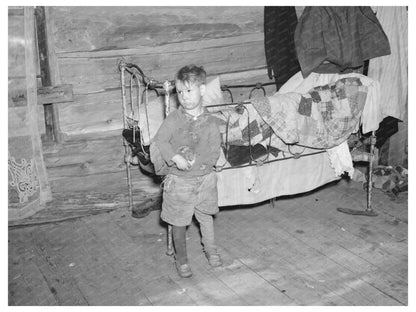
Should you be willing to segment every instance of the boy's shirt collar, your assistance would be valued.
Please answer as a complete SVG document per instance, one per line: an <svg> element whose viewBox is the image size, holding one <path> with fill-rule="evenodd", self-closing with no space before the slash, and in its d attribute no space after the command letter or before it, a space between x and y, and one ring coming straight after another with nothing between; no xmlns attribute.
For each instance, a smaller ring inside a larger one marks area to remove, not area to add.
<svg viewBox="0 0 416 312"><path fill-rule="evenodd" d="M193 115L188 113L181 105L178 109L182 112L183 115L190 119L195 120L196 120L204 116L209 112L206 107L202 107L202 113L200 115L196 116Z"/></svg>

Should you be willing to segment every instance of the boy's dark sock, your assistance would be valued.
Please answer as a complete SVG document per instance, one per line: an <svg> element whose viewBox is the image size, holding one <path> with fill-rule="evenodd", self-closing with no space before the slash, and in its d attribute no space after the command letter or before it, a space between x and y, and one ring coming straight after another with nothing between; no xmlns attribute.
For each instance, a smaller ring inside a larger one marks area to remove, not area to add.
<svg viewBox="0 0 416 312"><path fill-rule="evenodd" d="M174 242L175 254L176 261L177 261L182 265L188 262L187 256L186 243L186 226L172 226L173 242Z"/></svg>

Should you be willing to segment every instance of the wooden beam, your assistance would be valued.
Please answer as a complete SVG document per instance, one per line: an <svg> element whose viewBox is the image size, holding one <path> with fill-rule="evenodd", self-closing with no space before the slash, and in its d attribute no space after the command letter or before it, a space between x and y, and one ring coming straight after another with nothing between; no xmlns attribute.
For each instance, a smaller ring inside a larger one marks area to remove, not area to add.
<svg viewBox="0 0 416 312"><path fill-rule="evenodd" d="M8 11L8 15L9 17L12 16L24 16L24 11L22 6L14 6L10 7L9 5Z"/></svg>
<svg viewBox="0 0 416 312"><path fill-rule="evenodd" d="M70 59L87 58L85 59L124 57L135 57L145 55L173 54L182 53L189 53L197 51L209 51L215 48L223 48L236 46L243 47L248 43L252 43L260 45L264 42L264 33L252 33L250 34L235 35L233 36L224 38L206 39L194 41L190 41L167 43L162 45L148 46L137 46L133 48L129 48L106 50L101 50L68 52L64 51L56 53L59 59Z"/></svg>
<svg viewBox="0 0 416 312"><path fill-rule="evenodd" d="M37 121L37 82L36 80L35 35L34 27L35 29L34 11L32 7L25 7L24 10L25 21L24 25L25 31L25 59L27 95L28 125L32 132L33 157L35 161L37 170L37 174L40 186L40 202L43 204L51 199L51 191L43 158L41 141Z"/></svg>
<svg viewBox="0 0 416 312"><path fill-rule="evenodd" d="M41 105L54 103L73 102L73 87L69 84L65 84L67 85L62 85L42 87L37 87L37 104ZM27 91L23 90L18 93L11 96L9 103L9 107L16 107L25 106L27 101Z"/></svg>
<svg viewBox="0 0 416 312"><path fill-rule="evenodd" d="M72 85L67 84L67 85L50 86L42 87L38 88L38 104L56 103L69 102L73 101L73 92Z"/></svg>
<svg viewBox="0 0 416 312"><path fill-rule="evenodd" d="M27 125L28 113L27 106L21 106L19 107L9 107L8 112L8 137L11 138L21 136L31 136L32 131ZM37 105L37 121L39 133L42 134L45 132L44 126L43 109L40 105Z"/></svg>
<svg viewBox="0 0 416 312"><path fill-rule="evenodd" d="M39 58L40 71L42 86L52 86L50 70L48 53L49 51L48 46L46 26L45 9L44 7L35 7L36 28ZM48 104L44 104L45 120L45 139L50 142L55 142L60 143L61 141L59 133L59 121L57 109L50 103L46 103Z"/></svg>

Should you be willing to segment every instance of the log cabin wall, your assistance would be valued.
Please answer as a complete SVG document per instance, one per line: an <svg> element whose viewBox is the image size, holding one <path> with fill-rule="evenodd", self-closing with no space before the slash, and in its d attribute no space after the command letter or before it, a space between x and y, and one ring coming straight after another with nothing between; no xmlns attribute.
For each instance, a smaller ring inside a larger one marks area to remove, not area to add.
<svg viewBox="0 0 416 312"><path fill-rule="evenodd" d="M122 121L120 75L117 64L121 59L139 65L147 75L161 81L167 79L171 80L179 67L191 63L203 65L210 77L220 76L221 82L227 84L265 82L270 82L267 74L264 47L263 20L264 7L47 7L46 14L49 36L48 43L54 50L59 83L73 85L74 101L58 104L59 122L63 143L58 147L45 149L45 158L54 197L80 192L103 193L120 192L120 187L127 192L121 135ZM142 197L149 193L159 192L159 186L138 170L133 170L133 184L137 196ZM247 99L249 90L235 90L234 100ZM152 102L164 101L153 94ZM267 88L272 95L274 85Z"/></svg>
<svg viewBox="0 0 416 312"><path fill-rule="evenodd" d="M54 198L72 199L77 198L86 199L85 191L95 200L102 198L105 203L108 194L120 194L127 191L121 134L122 123L121 96L118 62L122 59L139 65L147 75L161 81L172 78L177 69L185 64L194 63L204 65L210 77L220 76L222 84L234 84L262 82L270 82L267 76L264 46L263 19L264 7L46 7L46 20L49 55L53 85L71 86L73 94L70 101L56 104L62 141L56 145L44 144L44 157ZM137 169L133 171L133 185L138 197L152 196L160 191L159 186ZM19 105L20 91L13 89L23 77L18 73L20 64L17 60L22 51L16 50L9 62L9 78L16 82L9 85L14 107ZM393 137L391 146L399 144L401 151L396 163L407 162L407 149L402 148L404 143L407 147L407 118L400 132ZM19 119L9 117L9 128L14 132L20 132ZM249 90L238 89L234 93L234 100L247 99ZM45 121L42 113L38 113L38 127L41 134L45 135ZM9 15L9 30L19 17L13 15ZM150 101L160 106L163 99L153 95ZM270 95L274 90L274 85L266 88ZM297 14L301 14L303 7L297 7Z"/></svg>

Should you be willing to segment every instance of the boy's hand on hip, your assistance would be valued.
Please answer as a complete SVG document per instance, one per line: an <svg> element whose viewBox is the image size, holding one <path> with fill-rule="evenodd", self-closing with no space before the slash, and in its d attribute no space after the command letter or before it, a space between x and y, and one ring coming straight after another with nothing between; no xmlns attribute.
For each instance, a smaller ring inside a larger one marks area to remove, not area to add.
<svg viewBox="0 0 416 312"><path fill-rule="evenodd" d="M173 161L179 170L187 170L191 168L191 166L189 162L182 156L179 154L175 154L177 155L173 156L171 160Z"/></svg>

